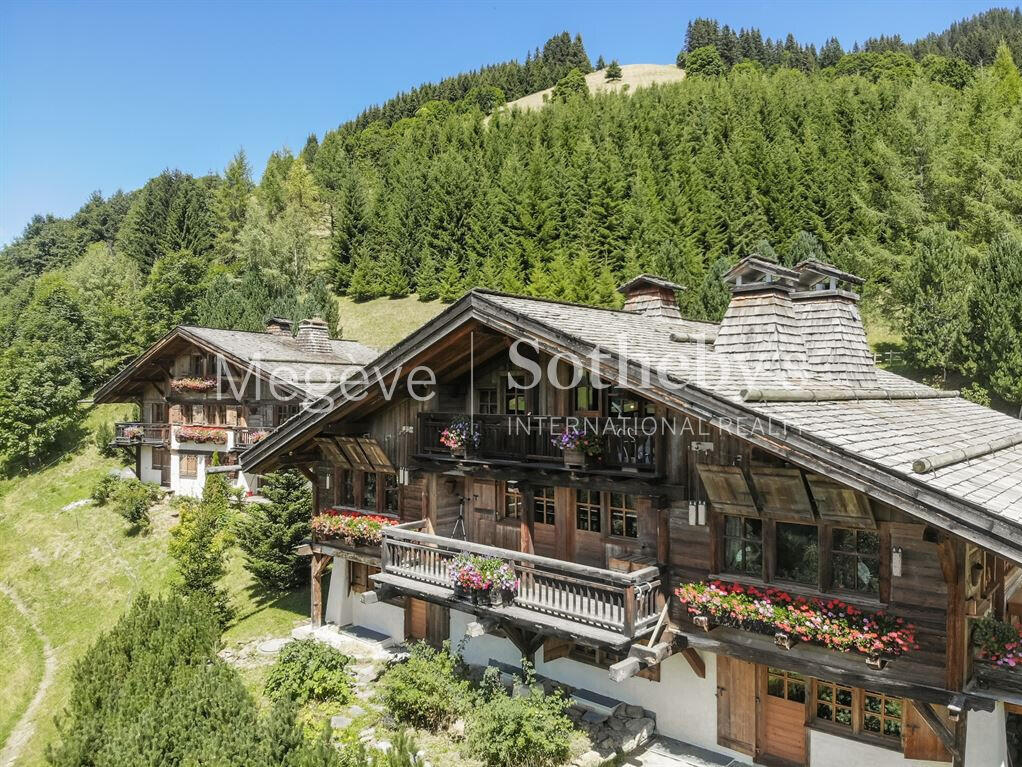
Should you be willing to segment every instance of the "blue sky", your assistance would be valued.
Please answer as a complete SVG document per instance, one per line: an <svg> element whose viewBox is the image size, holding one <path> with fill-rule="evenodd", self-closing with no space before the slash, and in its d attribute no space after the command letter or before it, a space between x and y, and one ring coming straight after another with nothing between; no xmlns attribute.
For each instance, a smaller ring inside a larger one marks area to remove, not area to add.
<svg viewBox="0 0 1022 767"><path fill-rule="evenodd" d="M133 189L168 166L199 174L222 169L236 149L244 146L259 176L269 152L284 145L300 149L310 131L319 135L400 90L489 63L519 57L562 30L582 33L589 54L628 63L673 63L689 19L707 15L734 26L758 26L767 37L794 33L800 40L820 43L835 33L845 46L873 35L897 33L910 40L1001 3L933 0L894 2L625 2L403 3L295 2L57 2L10 0L0 3L0 244L15 238L33 213L72 214L93 190Z"/></svg>

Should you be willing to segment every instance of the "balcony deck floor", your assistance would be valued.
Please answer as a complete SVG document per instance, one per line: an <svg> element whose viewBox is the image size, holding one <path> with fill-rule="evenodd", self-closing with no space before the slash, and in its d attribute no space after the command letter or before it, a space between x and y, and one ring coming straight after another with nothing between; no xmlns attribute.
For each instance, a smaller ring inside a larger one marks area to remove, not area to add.
<svg viewBox="0 0 1022 767"><path fill-rule="evenodd" d="M590 646L623 649L652 629L641 630L633 637L622 633L557 616L546 614L536 609L516 604L500 607L473 604L466 600L455 598L453 589L392 573L377 573L370 577L376 584L393 588L401 593L482 617L489 617L519 625L540 633L572 640Z"/></svg>

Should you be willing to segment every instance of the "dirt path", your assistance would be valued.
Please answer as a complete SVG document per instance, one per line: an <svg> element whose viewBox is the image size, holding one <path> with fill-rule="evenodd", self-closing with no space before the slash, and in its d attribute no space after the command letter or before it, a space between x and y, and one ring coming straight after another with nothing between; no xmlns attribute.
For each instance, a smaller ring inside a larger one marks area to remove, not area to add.
<svg viewBox="0 0 1022 767"><path fill-rule="evenodd" d="M24 747L33 734L35 727L35 716L42 703L44 697L53 681L57 665L55 653L47 637L40 629L35 617L12 588L0 582L0 591L11 600L17 610L40 639L43 648L44 660L44 672L34 696L18 721L0 752L0 767L13 767Z"/></svg>

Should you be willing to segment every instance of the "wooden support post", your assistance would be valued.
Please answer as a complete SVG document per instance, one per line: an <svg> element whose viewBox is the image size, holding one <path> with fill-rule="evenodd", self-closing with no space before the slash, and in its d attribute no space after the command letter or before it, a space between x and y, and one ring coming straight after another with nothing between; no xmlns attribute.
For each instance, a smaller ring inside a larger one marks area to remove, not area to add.
<svg viewBox="0 0 1022 767"><path fill-rule="evenodd" d="M911 702L916 711L931 730L955 758L960 757L959 749L954 734L937 715L929 703L913 700Z"/></svg>
<svg viewBox="0 0 1022 767"><path fill-rule="evenodd" d="M964 613L965 596L964 569L964 544L959 540L946 536L939 545L938 554L943 576L947 585L948 605L946 618L947 652L947 662L945 682L946 687L951 690L960 690L964 684L969 651L967 639L966 621Z"/></svg>
<svg viewBox="0 0 1022 767"><path fill-rule="evenodd" d="M312 624L314 628L322 627L323 617L322 576L332 558L327 555L313 553L311 563L311 612Z"/></svg>
<svg viewBox="0 0 1022 767"><path fill-rule="evenodd" d="M695 674L700 678L705 678L706 672L705 663L695 648L687 647L681 652Z"/></svg>
<svg viewBox="0 0 1022 767"><path fill-rule="evenodd" d="M955 725L955 743L956 749L953 755L953 760L952 767L965 767L966 740L967 734L967 716L963 710Z"/></svg>

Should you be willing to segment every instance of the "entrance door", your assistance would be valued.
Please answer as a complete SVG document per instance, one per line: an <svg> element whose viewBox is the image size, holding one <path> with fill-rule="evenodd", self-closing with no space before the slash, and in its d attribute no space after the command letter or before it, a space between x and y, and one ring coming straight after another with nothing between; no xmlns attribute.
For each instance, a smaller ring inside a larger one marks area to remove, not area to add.
<svg viewBox="0 0 1022 767"><path fill-rule="evenodd" d="M760 666L761 681L767 694L760 696L762 704L762 724L759 740L759 759L769 764L807 765L806 701L808 696L809 680L801 675L777 668Z"/></svg>
<svg viewBox="0 0 1022 767"><path fill-rule="evenodd" d="M574 547L575 551L574 561L581 564L602 568L606 566L606 555L604 543L604 525L601 492L593 490L575 489Z"/></svg>
<svg viewBox="0 0 1022 767"><path fill-rule="evenodd" d="M719 654L716 656L717 672L717 708L718 744L752 756L755 752L756 736L756 710L757 706L756 689L757 668L755 664Z"/></svg>
<svg viewBox="0 0 1022 767"><path fill-rule="evenodd" d="M166 487L170 487L170 457L169 452L165 447L151 447L151 465L153 470L159 470L161 477L161 486Z"/></svg>

